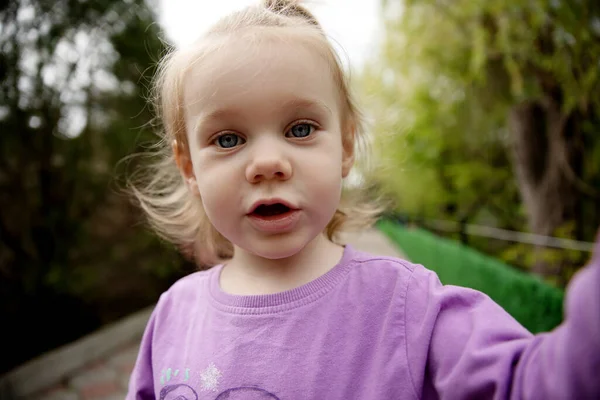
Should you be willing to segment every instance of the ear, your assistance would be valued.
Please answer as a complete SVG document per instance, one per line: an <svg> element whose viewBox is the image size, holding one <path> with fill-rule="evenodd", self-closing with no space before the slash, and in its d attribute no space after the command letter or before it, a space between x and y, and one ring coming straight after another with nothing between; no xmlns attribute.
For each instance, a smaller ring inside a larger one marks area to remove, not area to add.
<svg viewBox="0 0 600 400"><path fill-rule="evenodd" d="M189 188L193 193L198 194L198 190L195 176L193 170L193 165L188 151L177 140L173 140L172 144L172 148L177 166L181 173L184 178L188 184Z"/></svg>
<svg viewBox="0 0 600 400"><path fill-rule="evenodd" d="M349 123L349 128L343 133L342 144L343 148L342 161L342 177L346 178L350 172L354 164L355 158L355 135L356 131L354 123Z"/></svg>
<svg viewBox="0 0 600 400"><path fill-rule="evenodd" d="M181 172L185 179L195 178L193 171L193 167L189 153L177 140L173 140L172 144L172 148L177 166Z"/></svg>

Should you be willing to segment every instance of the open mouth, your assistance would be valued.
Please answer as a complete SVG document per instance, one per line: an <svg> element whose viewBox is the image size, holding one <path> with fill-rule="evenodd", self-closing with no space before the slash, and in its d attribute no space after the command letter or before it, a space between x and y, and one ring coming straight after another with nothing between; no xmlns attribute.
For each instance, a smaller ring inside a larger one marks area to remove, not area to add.
<svg viewBox="0 0 600 400"><path fill-rule="evenodd" d="M277 203L269 205L260 205L251 213L261 217L268 217L281 215L286 213L292 210L292 209L284 204L280 203Z"/></svg>
<svg viewBox="0 0 600 400"><path fill-rule="evenodd" d="M248 215L251 225L258 231L268 234L280 234L292 231L301 219L301 210L288 203L283 200L274 199L272 200L266 200L255 204L252 210Z"/></svg>

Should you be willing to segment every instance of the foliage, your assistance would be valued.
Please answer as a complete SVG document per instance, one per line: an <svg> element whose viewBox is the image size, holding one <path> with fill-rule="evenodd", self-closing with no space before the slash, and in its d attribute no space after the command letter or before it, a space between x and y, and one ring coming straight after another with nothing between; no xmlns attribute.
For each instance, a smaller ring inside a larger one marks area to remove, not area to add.
<svg viewBox="0 0 600 400"><path fill-rule="evenodd" d="M380 163L376 169L378 178L385 187L396 195L399 205L406 213L431 215L445 213L456 219L473 219L484 203L491 203L497 215L506 225L517 225L522 222L517 208L502 213L504 204L515 204L517 189L512 181L509 160L503 145L506 138L504 125L506 106L495 108L477 98L483 89L473 84L471 77L464 73L469 67L468 57L469 45L456 34L454 25L442 16L432 13L424 7L413 11L412 18L390 19L387 23L385 43L377 63L366 67L362 81L369 110L374 114L375 150ZM442 37L452 43L445 45L453 51L440 51Z"/></svg>
<svg viewBox="0 0 600 400"><path fill-rule="evenodd" d="M99 0L91 2L77 0L0 2L0 220L0 301L5 326L13 327L2 331L2 343L19 344L19 351L6 353L0 365L0 371L96 328L102 324L152 302L180 271L181 259L146 232L128 199L120 193L115 167L117 161L139 148L139 144L153 135L145 125L151 117L146 105L147 79L164 48L153 14L143 0Z"/></svg>
<svg viewBox="0 0 600 400"><path fill-rule="evenodd" d="M470 223L476 222L513 230L533 229L530 221L537 206L526 207L524 186L517 178L520 166L532 160L522 160L514 155L515 140L507 121L517 106L529 103L557 103L562 117L571 123L562 132L565 143L576 155L570 165L565 161L561 167L575 191L573 210L553 231L553 235L592 241L600 221L597 204L600 198L600 138L600 68L600 3L591 0L574 2L539 0L442 1L422 0L392 1L384 1L385 19L385 37L378 57L363 70L361 86L369 112L373 117L373 146L378 162L371 178L395 199L397 210L414 216L449 219ZM567 252L553 255L554 262L571 265L582 260L581 252L575 259ZM543 169L563 161L554 152L551 157L541 161ZM544 138L541 131L532 147L544 151ZM508 244L493 251L499 256L512 254ZM520 259L524 266L531 266L535 260Z"/></svg>
<svg viewBox="0 0 600 400"><path fill-rule="evenodd" d="M556 327L562 320L563 292L513 268L457 242L438 237L424 230L407 228L388 220L381 220L377 227L383 232L403 250L411 261L425 265L436 272L443 284L456 285L472 288L485 293L502 307L531 332L535 333L548 331Z"/></svg>

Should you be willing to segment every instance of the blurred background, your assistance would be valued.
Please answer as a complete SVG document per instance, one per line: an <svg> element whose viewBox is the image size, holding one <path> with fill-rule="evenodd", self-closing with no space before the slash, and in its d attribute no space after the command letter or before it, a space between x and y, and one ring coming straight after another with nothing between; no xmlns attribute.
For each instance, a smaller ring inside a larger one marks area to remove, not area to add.
<svg viewBox="0 0 600 400"><path fill-rule="evenodd" d="M419 254L439 254L431 263L442 264L448 243L467 252L452 265L456 276L470 275L475 270L457 270L468 261L481 256L500 269L521 272L560 293L575 271L588 260L600 218L600 3L596 0L491 0L479 2L468 0L324 0L308 3L340 50L370 121L371 166L359 164L360 180L375 193L382 194L392 207L379 227L393 237L413 261L422 262ZM123 191L126 176L135 169L137 161L124 158L145 149L156 139L147 95L156 64L168 45L187 46L220 16L255 1L33 0L0 0L0 282L1 342L18 350L1 352L0 375L32 358L85 335L155 302L176 279L194 270L195 266L149 232L138 209ZM405 229L419 230L423 236L418 240L403 233ZM512 283L506 287L516 293L525 289Z"/></svg>

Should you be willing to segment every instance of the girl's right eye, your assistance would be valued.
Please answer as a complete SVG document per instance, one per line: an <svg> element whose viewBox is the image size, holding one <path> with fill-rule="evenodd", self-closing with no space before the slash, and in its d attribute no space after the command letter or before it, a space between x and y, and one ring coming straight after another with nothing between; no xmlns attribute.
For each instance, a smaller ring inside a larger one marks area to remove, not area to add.
<svg viewBox="0 0 600 400"><path fill-rule="evenodd" d="M229 149L240 145L245 142L243 138L236 134L232 133L226 133L216 138L214 142L217 146L225 149Z"/></svg>

